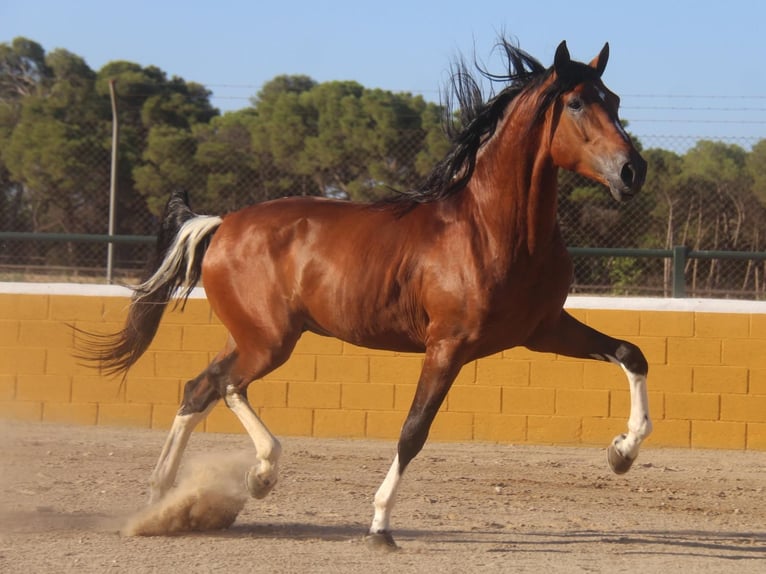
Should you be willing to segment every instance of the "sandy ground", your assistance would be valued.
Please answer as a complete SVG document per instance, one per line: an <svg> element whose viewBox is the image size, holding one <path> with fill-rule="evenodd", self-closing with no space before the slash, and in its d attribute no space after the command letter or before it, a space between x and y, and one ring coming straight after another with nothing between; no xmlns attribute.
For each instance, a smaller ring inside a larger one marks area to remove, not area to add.
<svg viewBox="0 0 766 574"><path fill-rule="evenodd" d="M146 504L146 482L164 439L164 433L141 430L0 422L0 572L180 572L398 572L596 572L636 570L643 572L766 572L766 453L652 449L648 443L630 474L620 477L609 474L602 449L429 443L407 472L393 520L394 535L400 547L395 553L367 549L363 538L372 516L371 498L389 466L395 450L394 442L284 438L281 481L265 500L248 500L233 526L223 531L155 537L126 537L118 534L130 516ZM190 460L212 452L240 453L251 448L247 436L194 434L188 453Z"/></svg>

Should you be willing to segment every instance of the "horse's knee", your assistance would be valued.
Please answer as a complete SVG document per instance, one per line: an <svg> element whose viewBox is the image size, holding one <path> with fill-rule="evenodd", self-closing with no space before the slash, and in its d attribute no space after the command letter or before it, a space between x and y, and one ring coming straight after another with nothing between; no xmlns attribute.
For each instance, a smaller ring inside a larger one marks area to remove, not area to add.
<svg viewBox="0 0 766 574"><path fill-rule="evenodd" d="M642 375L646 376L648 373L648 363L644 355L638 346L626 341L622 341L615 352L615 358L629 371L638 375Z"/></svg>

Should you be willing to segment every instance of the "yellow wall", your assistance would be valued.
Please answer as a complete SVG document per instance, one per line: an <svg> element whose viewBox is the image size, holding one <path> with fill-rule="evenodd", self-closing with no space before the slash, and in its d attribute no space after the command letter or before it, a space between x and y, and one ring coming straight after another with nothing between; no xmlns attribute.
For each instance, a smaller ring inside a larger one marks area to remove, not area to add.
<svg viewBox="0 0 766 574"><path fill-rule="evenodd" d="M115 331L121 328L128 302L125 296L0 293L0 417L39 421L168 428L177 408L185 381L200 373L227 337L204 299L190 299L184 312L167 312L153 345L121 385L79 364L72 356L75 339L70 323L86 330ZM569 308L572 313L594 327L640 345L650 362L649 394L655 430L648 444L660 446L766 450L766 315L758 311L724 312ZM624 432L629 410L629 396L625 375L614 365L593 361L581 361L515 349L464 366L432 428L431 439L541 444L573 444L606 445L616 433ZM306 334L287 364L250 386L249 398L266 423L278 435L396 438L412 398L421 363L421 356L366 350L336 340ZM237 420L219 404L201 428L209 432L243 432Z"/></svg>

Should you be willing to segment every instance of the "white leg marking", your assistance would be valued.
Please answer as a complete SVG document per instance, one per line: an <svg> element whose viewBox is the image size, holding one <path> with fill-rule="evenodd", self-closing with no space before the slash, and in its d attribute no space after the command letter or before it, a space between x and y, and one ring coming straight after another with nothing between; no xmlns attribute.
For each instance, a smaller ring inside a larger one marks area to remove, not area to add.
<svg viewBox="0 0 766 574"><path fill-rule="evenodd" d="M240 421L253 442L256 450L256 457L259 464L251 468L247 476L247 486L252 496L256 498L264 498L276 483L278 476L278 462L281 455L281 447L280 443L257 416L244 396L234 391L232 387L228 387L225 399L227 405Z"/></svg>
<svg viewBox="0 0 766 574"><path fill-rule="evenodd" d="M182 456L192 432L199 422L204 419L216 403L214 401L204 412L185 415L176 415L156 465L150 477L150 503L158 501L172 486L175 480Z"/></svg>
<svg viewBox="0 0 766 574"><path fill-rule="evenodd" d="M652 431L653 426L649 414L649 407L646 380L646 376L629 371L622 363L612 356L606 357L612 362L620 365L626 374L628 379L631 403L630 414L628 422L628 433L615 438L613 443L618 452L632 460L637 457L640 445L643 441Z"/></svg>
<svg viewBox="0 0 766 574"><path fill-rule="evenodd" d="M374 534L389 531L391 513L396 500L396 496L401 480L401 474L398 456L397 454L384 480L377 491L374 498L374 517L370 529L370 534Z"/></svg>

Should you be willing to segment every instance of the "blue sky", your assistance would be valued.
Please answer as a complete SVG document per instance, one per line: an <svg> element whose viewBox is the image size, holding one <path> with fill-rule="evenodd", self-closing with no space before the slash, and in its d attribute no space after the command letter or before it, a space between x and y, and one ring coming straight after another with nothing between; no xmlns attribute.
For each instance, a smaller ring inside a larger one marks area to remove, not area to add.
<svg viewBox="0 0 766 574"><path fill-rule="evenodd" d="M0 0L0 43L22 35L41 43L47 51L61 47L81 56L96 70L113 59L158 66L167 73L204 84L213 91L213 103L223 111L244 107L263 84L279 74L306 74L318 81L356 80L365 86L416 93L437 102L451 60L457 53L474 54L491 63L490 53L499 32L516 39L521 47L549 66L559 41L566 39L573 58L588 62L608 40L612 51L604 78L608 86L623 98L622 118L629 120L632 133L671 149L675 138L702 137L723 138L746 147L766 136L766 5L763 0L730 0L723 2L637 0L624 2L478 0L448 1L386 0L382 2L295 0L291 2L217 0L213 2L132 0L128 2L37 0Z"/></svg>

